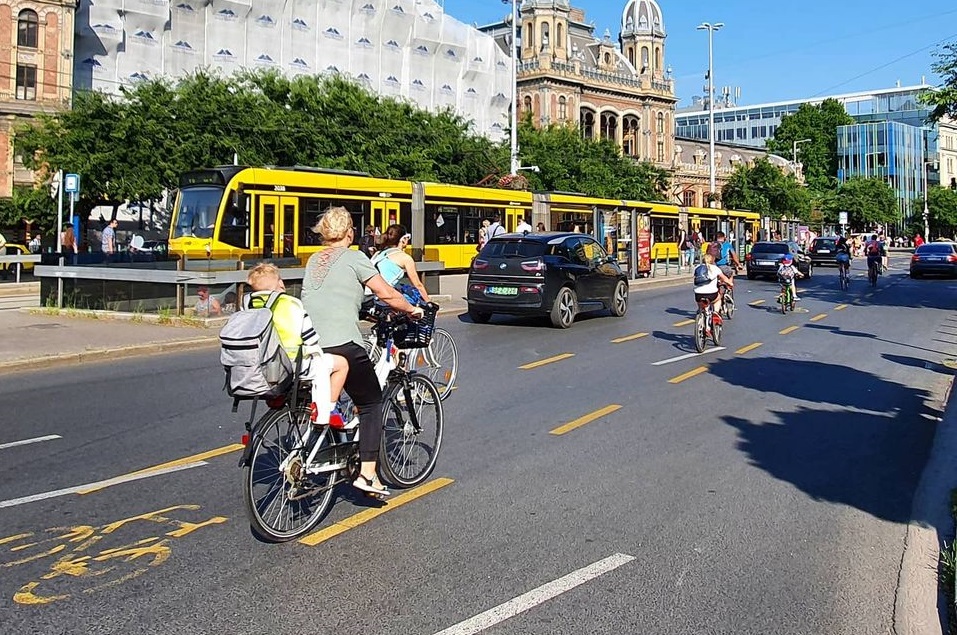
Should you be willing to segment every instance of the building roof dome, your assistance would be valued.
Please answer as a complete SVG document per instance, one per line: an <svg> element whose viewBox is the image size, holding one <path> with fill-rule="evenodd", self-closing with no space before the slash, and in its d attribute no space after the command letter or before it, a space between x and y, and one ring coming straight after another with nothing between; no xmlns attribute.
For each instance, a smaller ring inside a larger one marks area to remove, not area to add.
<svg viewBox="0 0 957 635"><path fill-rule="evenodd" d="M665 32L662 12L656 0L629 0L623 12L621 27L622 35L641 34L652 34L664 36Z"/></svg>

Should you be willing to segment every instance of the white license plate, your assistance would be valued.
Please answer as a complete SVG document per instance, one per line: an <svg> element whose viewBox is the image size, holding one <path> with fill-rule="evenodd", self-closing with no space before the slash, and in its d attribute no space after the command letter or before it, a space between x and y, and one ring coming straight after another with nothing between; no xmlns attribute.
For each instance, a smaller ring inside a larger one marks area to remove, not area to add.
<svg viewBox="0 0 957 635"><path fill-rule="evenodd" d="M827 254L831 253L831 251L827 249L822 249L818 250L819 255L820 254Z"/></svg>
<svg viewBox="0 0 957 635"><path fill-rule="evenodd" d="M763 261L758 261L759 266L772 266L778 263L774 262L776 261L761 260Z"/></svg>
<svg viewBox="0 0 957 635"><path fill-rule="evenodd" d="M926 258L926 261L931 262L940 262L944 261L944 258L934 257L929 257L931 258Z"/></svg>
<svg viewBox="0 0 957 635"><path fill-rule="evenodd" d="M495 295L514 296L518 295L518 289L514 287L488 287L487 292L488 294Z"/></svg>

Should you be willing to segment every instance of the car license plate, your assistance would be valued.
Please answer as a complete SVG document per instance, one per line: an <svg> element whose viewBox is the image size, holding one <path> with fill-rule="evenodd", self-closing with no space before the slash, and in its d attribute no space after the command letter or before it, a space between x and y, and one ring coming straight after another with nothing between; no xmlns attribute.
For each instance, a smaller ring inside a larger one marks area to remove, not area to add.
<svg viewBox="0 0 957 635"><path fill-rule="evenodd" d="M518 295L518 289L514 287L488 287L488 293L494 295L498 295L513 296Z"/></svg>
<svg viewBox="0 0 957 635"><path fill-rule="evenodd" d="M764 260L758 261L759 266L772 266L776 264L776 262L772 261Z"/></svg>
<svg viewBox="0 0 957 635"><path fill-rule="evenodd" d="M831 253L831 251L827 249L822 249L818 250L819 255L820 254L827 254Z"/></svg>
<svg viewBox="0 0 957 635"><path fill-rule="evenodd" d="M925 259L928 261L931 262L941 262L945 259L944 258L938 257L930 257Z"/></svg>

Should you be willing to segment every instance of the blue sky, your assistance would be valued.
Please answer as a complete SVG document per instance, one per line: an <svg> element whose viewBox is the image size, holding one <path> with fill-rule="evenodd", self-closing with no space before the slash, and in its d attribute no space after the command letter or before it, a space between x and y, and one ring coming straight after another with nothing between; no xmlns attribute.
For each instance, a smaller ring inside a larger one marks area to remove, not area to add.
<svg viewBox="0 0 957 635"><path fill-rule="evenodd" d="M715 34L715 86L741 87L741 105L892 87L899 80L902 85L918 85L923 74L932 85L940 81L929 71L937 41L957 41L957 6L950 2L869 0L805 0L801 2L742 0L659 0L667 32L666 63L672 67L681 106L689 105L692 96L701 94L707 65L707 32L694 30L702 22L725 22L725 28ZM499 0L444 0L445 12L464 22L485 24L502 19L511 9ZM616 41L626 0L573 0L571 4L585 10L587 20L594 23L599 38L607 27Z"/></svg>

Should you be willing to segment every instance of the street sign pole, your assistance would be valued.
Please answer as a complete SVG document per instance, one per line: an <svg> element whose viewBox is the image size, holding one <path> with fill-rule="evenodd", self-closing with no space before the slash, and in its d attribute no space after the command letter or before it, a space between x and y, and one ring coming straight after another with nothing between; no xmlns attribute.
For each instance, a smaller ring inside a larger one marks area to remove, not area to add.
<svg viewBox="0 0 957 635"><path fill-rule="evenodd" d="M62 252L62 194L65 189L70 196L70 221L71 225L73 221L75 199L80 187L80 178L78 174L66 174L60 184L59 191L58 224L58 234L57 241L59 257L59 266L61 269L64 265L64 260ZM62 274L58 276L57 293L57 307L62 310L63 304L63 280ZM78 242L76 235L74 238L74 250L75 252Z"/></svg>
<svg viewBox="0 0 957 635"><path fill-rule="evenodd" d="M57 251L59 255L59 266L61 267L65 264L62 255L62 233L63 229L62 224L63 200L63 172L58 170L57 174L58 182L58 195ZM62 276L58 276L57 281L57 305L58 309L62 309L63 303L63 280Z"/></svg>

